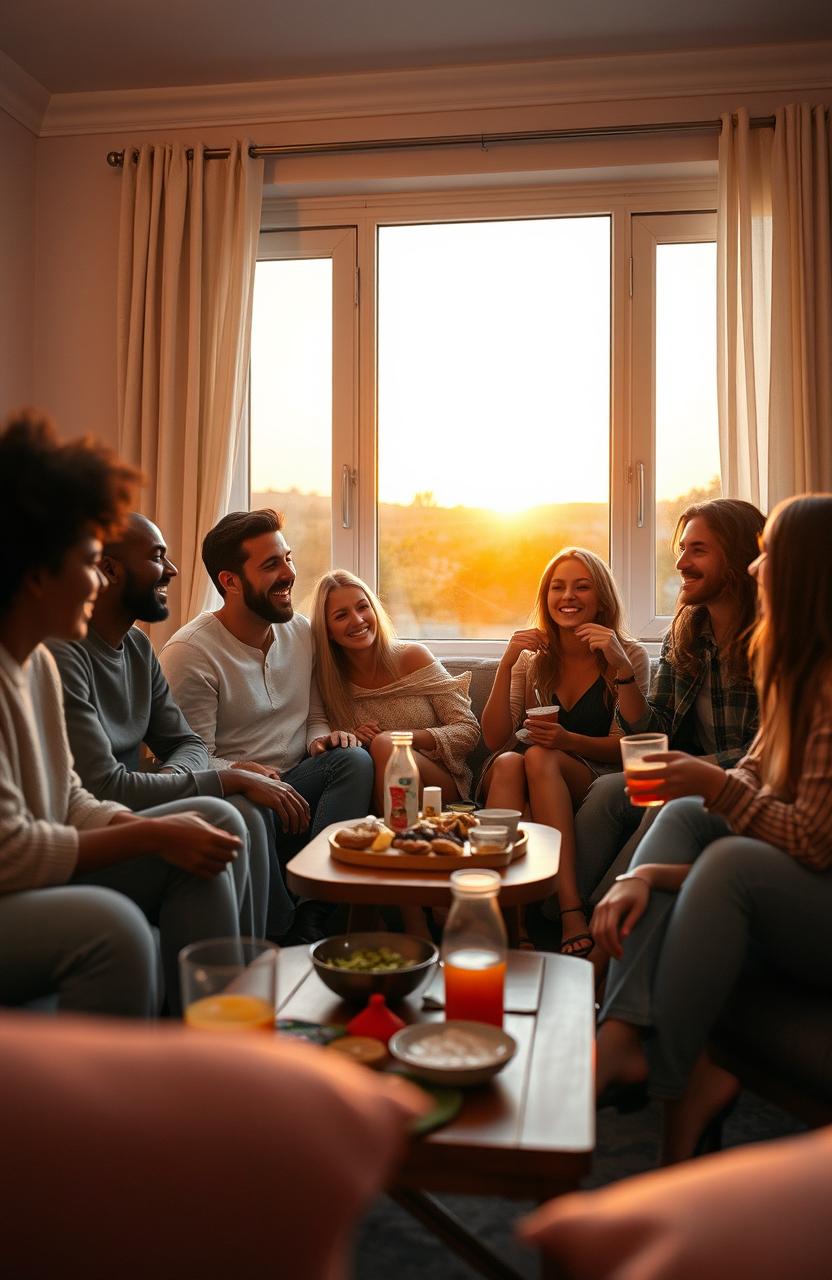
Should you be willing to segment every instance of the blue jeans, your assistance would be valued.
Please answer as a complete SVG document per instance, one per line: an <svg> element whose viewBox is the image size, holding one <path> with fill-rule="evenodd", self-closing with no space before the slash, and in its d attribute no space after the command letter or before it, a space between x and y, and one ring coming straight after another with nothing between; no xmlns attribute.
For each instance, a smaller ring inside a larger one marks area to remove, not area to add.
<svg viewBox="0 0 832 1280"><path fill-rule="evenodd" d="M314 757L307 757L281 775L282 779L296 789L310 804L311 818L309 830L299 835L283 833L274 814L272 824L274 840L270 847L272 885L278 879L283 883L283 866L302 848L322 830L332 823L366 816L370 811L375 766L368 752L360 748L339 748L328 750ZM273 903L271 893L266 935L279 938L290 925L282 902Z"/></svg>
<svg viewBox="0 0 832 1280"><path fill-rule="evenodd" d="M601 1020L611 1017L653 1030L644 1043L650 1069L651 1093L669 1100L683 1094L691 1069L702 1051L744 968L752 946L767 963L800 981L832 988L832 952L827 939L832 914L832 871L811 871L786 852L760 840L733 835L725 820L706 811L700 798L686 798L667 803L644 838L630 866L657 863L681 865L694 864L678 894L653 891L647 909L624 945L623 959L611 962Z"/></svg>

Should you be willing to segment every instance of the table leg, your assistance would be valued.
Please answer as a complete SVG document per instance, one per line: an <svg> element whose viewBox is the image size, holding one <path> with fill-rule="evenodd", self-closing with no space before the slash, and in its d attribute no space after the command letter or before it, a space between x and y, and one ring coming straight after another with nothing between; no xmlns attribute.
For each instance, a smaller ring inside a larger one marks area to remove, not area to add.
<svg viewBox="0 0 832 1280"><path fill-rule="evenodd" d="M348 933L359 932L371 932L377 929L378 910L376 906L364 904L351 904L349 907L347 929Z"/></svg>
<svg viewBox="0 0 832 1280"><path fill-rule="evenodd" d="M520 1274L506 1263L495 1253L469 1233L461 1221L435 1198L420 1191L402 1188L397 1188L388 1192L392 1199L408 1212L479 1274L490 1280L522 1280Z"/></svg>

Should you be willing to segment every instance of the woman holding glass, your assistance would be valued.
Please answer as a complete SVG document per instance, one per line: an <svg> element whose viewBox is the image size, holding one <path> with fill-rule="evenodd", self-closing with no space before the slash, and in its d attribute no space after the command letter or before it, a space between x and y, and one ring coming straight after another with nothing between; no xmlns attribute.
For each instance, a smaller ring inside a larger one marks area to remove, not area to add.
<svg viewBox="0 0 832 1280"><path fill-rule="evenodd" d="M623 607L609 568L592 552L579 548L565 548L552 559L541 576L531 627L513 633L503 654L482 719L484 742L497 753L486 767L484 782L488 807L527 809L532 819L559 829L561 836L558 895L563 926L561 951L584 958L594 949L577 888L573 814L596 777L621 768L620 731L613 720L620 686L633 686L642 700L650 681L649 659L643 646L625 636L622 619ZM551 715L527 715L526 709L553 705L557 708ZM522 746L515 745L515 734L522 727Z"/></svg>
<svg viewBox="0 0 832 1280"><path fill-rule="evenodd" d="M753 948L771 965L794 978L826 988L832 987L832 956L827 939L832 909L832 564L816 549L832 545L832 495L806 495L782 502L768 518L757 559L748 567L759 588L759 615L749 651L761 708L761 728L745 758L729 770L674 750L654 757L656 786L667 801L630 867L598 905L591 926L600 943L612 956L598 1036L597 1086L602 1100L621 1103L649 1081L649 1091L666 1102L664 1159L667 1164L691 1156L707 1124L734 1100L739 1082L705 1055L707 1040Z"/></svg>

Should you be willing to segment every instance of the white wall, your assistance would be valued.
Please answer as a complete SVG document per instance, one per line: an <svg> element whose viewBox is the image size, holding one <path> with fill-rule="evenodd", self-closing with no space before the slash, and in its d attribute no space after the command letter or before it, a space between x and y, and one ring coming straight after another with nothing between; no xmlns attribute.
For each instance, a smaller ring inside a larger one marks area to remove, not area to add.
<svg viewBox="0 0 832 1280"><path fill-rule="evenodd" d="M0 255L0 420L12 409L31 402L34 398L33 351L35 252L35 135L0 108Z"/></svg>
<svg viewBox="0 0 832 1280"><path fill-rule="evenodd" d="M30 392L67 433L91 430L114 442L116 417L115 324L120 174L106 165L105 153L147 141L201 141L217 145L239 136L263 143L305 144L330 140L581 127L613 123L710 119L744 104L757 115L794 100L832 101L832 57L824 63L817 50L802 51L791 74L785 55L771 49L730 54L721 62L718 54L597 61L576 71L536 63L520 69L480 68L299 81L265 87L217 86L206 90L72 95L52 99L37 143L35 244L37 267L33 318L24 287L32 276L32 144L12 121L0 126L0 174L10 180L16 198L0 212L0 264L8 263L20 314L0 352L0 382L24 397ZM295 195L422 181L427 186L488 181L540 182L549 170L667 162L677 156L690 163L716 157L716 138L705 134L676 139L534 145L283 159L267 168L267 181ZM199 126L198 120L234 122Z"/></svg>

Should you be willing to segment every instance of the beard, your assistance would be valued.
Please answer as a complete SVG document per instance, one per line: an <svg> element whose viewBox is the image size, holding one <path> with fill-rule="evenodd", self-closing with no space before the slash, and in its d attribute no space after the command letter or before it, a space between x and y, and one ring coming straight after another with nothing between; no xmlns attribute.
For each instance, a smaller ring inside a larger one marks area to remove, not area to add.
<svg viewBox="0 0 832 1280"><path fill-rule="evenodd" d="M125 582L122 600L125 609L134 619L144 622L151 623L166 620L169 615L169 608L166 602L160 599L156 593L159 583L154 587L138 588L129 574Z"/></svg>
<svg viewBox="0 0 832 1280"><path fill-rule="evenodd" d="M293 617L294 611L291 600L285 605L276 605L267 592L255 590L243 572L241 578L244 602L250 611L266 622L279 624L287 622Z"/></svg>

